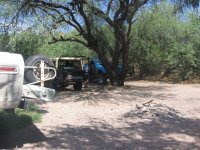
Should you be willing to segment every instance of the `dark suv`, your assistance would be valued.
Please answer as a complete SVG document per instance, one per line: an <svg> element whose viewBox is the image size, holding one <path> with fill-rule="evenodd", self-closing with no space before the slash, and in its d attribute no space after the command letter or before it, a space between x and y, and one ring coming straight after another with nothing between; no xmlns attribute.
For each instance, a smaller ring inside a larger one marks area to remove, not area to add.
<svg viewBox="0 0 200 150"><path fill-rule="evenodd" d="M53 83L54 89L58 90L62 89L67 86L69 85L73 85L74 90L81 90L82 88L82 82L86 81L85 80L85 73L83 69L83 65L87 63L87 58L85 57L58 57L56 58L52 58L51 60L56 68L57 72L57 74L56 78L55 78Z"/></svg>

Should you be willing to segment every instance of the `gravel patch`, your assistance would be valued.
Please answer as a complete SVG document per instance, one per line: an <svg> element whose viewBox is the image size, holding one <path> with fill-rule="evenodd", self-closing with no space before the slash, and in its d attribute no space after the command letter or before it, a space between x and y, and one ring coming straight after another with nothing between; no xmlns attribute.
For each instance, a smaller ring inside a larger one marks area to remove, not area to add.
<svg viewBox="0 0 200 150"><path fill-rule="evenodd" d="M0 135L0 149L45 149L43 150L56 149L83 150L137 150L162 149L173 150L178 149L182 150L195 149L200 149L200 93L200 86L197 84L192 85L174 84L170 84L158 82L149 82L143 81L133 82L129 81L124 87L99 86L90 84L88 88L81 91L74 91L69 88L59 93L57 99L53 102L46 103L40 105L43 116L42 122L31 125L24 129L8 135Z"/></svg>

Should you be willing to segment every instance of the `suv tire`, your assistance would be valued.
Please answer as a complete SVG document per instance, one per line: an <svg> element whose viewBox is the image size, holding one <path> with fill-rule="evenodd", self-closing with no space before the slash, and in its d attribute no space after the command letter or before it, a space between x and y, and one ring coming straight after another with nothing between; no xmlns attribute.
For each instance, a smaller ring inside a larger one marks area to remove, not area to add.
<svg viewBox="0 0 200 150"><path fill-rule="evenodd" d="M31 66L38 67L38 66L40 63L40 61L44 61L46 67L54 67L54 65L52 61L48 58L42 55L34 55L36 56L32 56L28 58L25 62L25 66ZM36 69L28 68L26 70L25 68L24 77L26 82L28 83L35 82L41 80L39 79L40 77L40 69ZM46 78L54 76L54 71L52 70L46 70L45 72L45 76ZM51 85L49 82L48 85Z"/></svg>
<svg viewBox="0 0 200 150"><path fill-rule="evenodd" d="M100 85L105 85L107 81L106 77L101 73L97 75L97 83Z"/></svg>
<svg viewBox="0 0 200 150"><path fill-rule="evenodd" d="M78 91L82 89L82 82L75 82L73 86L74 90Z"/></svg>

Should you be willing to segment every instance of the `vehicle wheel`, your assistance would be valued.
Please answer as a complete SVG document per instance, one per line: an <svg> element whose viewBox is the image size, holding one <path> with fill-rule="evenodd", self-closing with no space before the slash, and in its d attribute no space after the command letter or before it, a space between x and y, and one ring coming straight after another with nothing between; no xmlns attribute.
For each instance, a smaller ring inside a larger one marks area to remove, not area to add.
<svg viewBox="0 0 200 150"><path fill-rule="evenodd" d="M74 90L78 90L77 91L82 89L82 82L76 82L73 86Z"/></svg>
<svg viewBox="0 0 200 150"><path fill-rule="evenodd" d="M97 75L97 83L101 85L105 85L107 81L106 77L102 74L101 73Z"/></svg>
<svg viewBox="0 0 200 150"><path fill-rule="evenodd" d="M65 81L64 83L64 76L62 72L63 71L57 70L57 74L55 79L53 80L52 84L52 88L56 90L56 91L60 91L64 90L67 85Z"/></svg>
<svg viewBox="0 0 200 150"><path fill-rule="evenodd" d="M38 67L34 69L29 68L25 69L24 76L26 82L28 83L35 82L40 80L41 76L40 61L44 61L45 68L46 67L54 67L54 65L52 61L48 58L44 56L40 55L34 55L36 56L32 56L28 58L25 62L25 66L29 66ZM52 70L45 69L44 74L45 78L48 78L54 76L54 71ZM48 82L47 83L48 85L52 85Z"/></svg>
<svg viewBox="0 0 200 150"><path fill-rule="evenodd" d="M26 110L28 108L29 102L30 101L28 101L24 99L25 100L21 100L19 105L18 108Z"/></svg>
<svg viewBox="0 0 200 150"><path fill-rule="evenodd" d="M56 79L54 79L52 83L52 88L56 91L60 91L60 87Z"/></svg>

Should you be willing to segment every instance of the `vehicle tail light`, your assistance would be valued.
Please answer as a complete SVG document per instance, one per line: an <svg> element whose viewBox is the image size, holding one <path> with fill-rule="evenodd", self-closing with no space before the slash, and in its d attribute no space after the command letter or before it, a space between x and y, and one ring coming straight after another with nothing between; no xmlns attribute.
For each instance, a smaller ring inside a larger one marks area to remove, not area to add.
<svg viewBox="0 0 200 150"><path fill-rule="evenodd" d="M17 74L19 71L19 67L17 66L1 65L0 66L0 73L4 73L13 74Z"/></svg>

